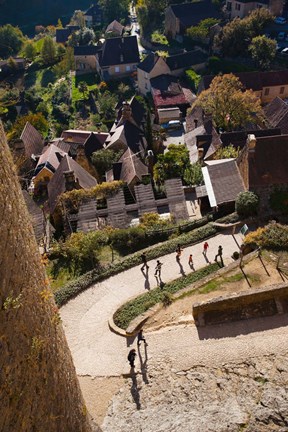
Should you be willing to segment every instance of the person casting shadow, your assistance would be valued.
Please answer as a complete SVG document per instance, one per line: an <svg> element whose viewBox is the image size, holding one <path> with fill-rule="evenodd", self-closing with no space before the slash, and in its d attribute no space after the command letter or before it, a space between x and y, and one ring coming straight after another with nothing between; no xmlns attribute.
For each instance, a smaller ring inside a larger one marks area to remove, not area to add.
<svg viewBox="0 0 288 432"><path fill-rule="evenodd" d="M141 268L141 272L142 272L145 279L144 286L145 289L150 290L150 285L148 272L148 268L147 267L145 272L145 270Z"/></svg>
<svg viewBox="0 0 288 432"><path fill-rule="evenodd" d="M143 360L140 349L140 347L138 344L138 353L140 364L141 372L143 381L145 384L149 384L149 382L147 372L147 359L148 361L147 352L147 344L144 344L145 354L145 358L143 362Z"/></svg>
<svg viewBox="0 0 288 432"><path fill-rule="evenodd" d="M138 388L137 379L134 368L131 368L131 375L132 381L130 391L137 408L137 410L139 410L141 409L140 396Z"/></svg>

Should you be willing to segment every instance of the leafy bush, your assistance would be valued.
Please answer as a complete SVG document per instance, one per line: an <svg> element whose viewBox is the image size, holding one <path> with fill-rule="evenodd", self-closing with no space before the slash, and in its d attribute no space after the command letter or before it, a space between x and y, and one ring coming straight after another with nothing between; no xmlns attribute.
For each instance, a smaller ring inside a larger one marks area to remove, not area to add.
<svg viewBox="0 0 288 432"><path fill-rule="evenodd" d="M151 36L151 41L156 44L167 45L168 45L168 41L165 35L162 34L157 31L154 31Z"/></svg>
<svg viewBox="0 0 288 432"><path fill-rule="evenodd" d="M288 213L288 190L282 189L276 189L270 196L270 205L273 210L277 212L284 213Z"/></svg>
<svg viewBox="0 0 288 432"><path fill-rule="evenodd" d="M81 276L76 280L70 282L55 293L55 300L58 306L65 304L70 299L74 297L91 285L142 263L141 255L144 251L142 250L127 257L118 263L112 264L105 269L101 268L92 270ZM175 251L178 244L181 246L186 246L194 244L216 234L217 229L210 223L205 226L194 230L162 244L146 251L147 260L151 260Z"/></svg>
<svg viewBox="0 0 288 432"><path fill-rule="evenodd" d="M238 260L240 256L239 252L238 251L234 251L236 252L233 252L232 257L234 260Z"/></svg>
<svg viewBox="0 0 288 432"><path fill-rule="evenodd" d="M164 307L167 307L172 304L173 300L173 296L169 293L165 292L162 299L162 304L163 302Z"/></svg>
<svg viewBox="0 0 288 432"><path fill-rule="evenodd" d="M183 277L181 277L169 283L165 284L165 288L161 289L160 287L141 295L135 299L128 302L116 311L113 318L116 325L122 329L126 329L132 320L143 313L156 304L162 302L168 306L172 300L172 295L182 289L211 274L219 269L218 264L213 264Z"/></svg>
<svg viewBox="0 0 288 432"><path fill-rule="evenodd" d="M244 240L245 244L250 244L255 243L259 246L269 249L276 250L288 250L288 226L277 223L271 223L263 228L259 228L255 231L247 234Z"/></svg>
<svg viewBox="0 0 288 432"><path fill-rule="evenodd" d="M240 219L238 213L235 212L228 215L222 217L218 219L216 219L216 222L222 223L224 224L235 223L239 221Z"/></svg>
<svg viewBox="0 0 288 432"><path fill-rule="evenodd" d="M201 75L198 75L193 69L189 69L185 71L185 73L186 77L194 92L196 92L198 88L199 83L201 79Z"/></svg>
<svg viewBox="0 0 288 432"><path fill-rule="evenodd" d="M248 191L244 192L240 192L237 197L236 199L235 206L236 211L240 217L247 217L256 215L258 210L259 202L259 198L255 193Z"/></svg>

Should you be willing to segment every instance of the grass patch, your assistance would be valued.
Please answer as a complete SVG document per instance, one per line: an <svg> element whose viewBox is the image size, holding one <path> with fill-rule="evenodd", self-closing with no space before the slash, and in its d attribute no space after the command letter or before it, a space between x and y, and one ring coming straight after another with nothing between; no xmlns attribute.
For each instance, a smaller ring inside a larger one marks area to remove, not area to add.
<svg viewBox="0 0 288 432"><path fill-rule="evenodd" d="M241 281L244 277L245 276L241 273L237 273L237 274L229 276L224 278L224 282L232 283L235 282Z"/></svg>
<svg viewBox="0 0 288 432"><path fill-rule="evenodd" d="M221 286L221 281L213 280L209 282L208 283L198 290L197 289L197 293L204 294L208 293L215 290L220 286Z"/></svg>
<svg viewBox="0 0 288 432"><path fill-rule="evenodd" d="M72 75L71 79L72 93L72 102L74 103L80 100L83 100L83 93L78 90L78 86L79 82L85 82L87 85L88 90L86 96L87 97L88 96L88 92L97 89L96 76L95 74L86 74L88 75L84 75L78 76Z"/></svg>
<svg viewBox="0 0 288 432"><path fill-rule="evenodd" d="M141 295L135 299L128 302L116 311L113 318L116 325L122 329L126 329L132 320L145 312L151 307L161 302L165 303L165 299L170 295L175 293L182 289L211 274L218 270L219 268L218 264L214 263L188 275L177 279L169 283L165 284L164 289L159 288L159 287Z"/></svg>

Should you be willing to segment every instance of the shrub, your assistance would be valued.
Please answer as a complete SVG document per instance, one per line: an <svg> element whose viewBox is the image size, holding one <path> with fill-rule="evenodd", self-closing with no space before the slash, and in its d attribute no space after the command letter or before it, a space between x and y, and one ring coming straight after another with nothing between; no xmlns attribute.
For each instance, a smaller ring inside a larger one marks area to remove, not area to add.
<svg viewBox="0 0 288 432"><path fill-rule="evenodd" d="M288 190L276 189L270 196L270 205L273 210L277 212L284 213L288 213Z"/></svg>
<svg viewBox="0 0 288 432"><path fill-rule="evenodd" d="M235 223L239 221L240 220L239 215L235 212L228 215L222 217L218 219L216 219L216 222L222 223L224 224Z"/></svg>
<svg viewBox="0 0 288 432"><path fill-rule="evenodd" d="M245 244L250 244L255 243L259 246L269 249L276 250L288 250L288 226L277 223L271 223L263 228L259 228L255 231L247 235L244 240Z"/></svg>
<svg viewBox="0 0 288 432"><path fill-rule="evenodd" d="M167 305L171 304L172 300L172 294L173 294L220 269L216 263L193 272L186 276L177 279L169 283L165 284L165 288L161 289L160 287L139 296L120 307L115 313L113 318L116 325L122 329L126 329L132 320L139 316L158 303L162 302Z"/></svg>
<svg viewBox="0 0 288 432"><path fill-rule="evenodd" d="M247 217L256 215L258 210L259 202L259 198L255 193L248 191L244 191L246 192L240 192L237 197L236 199L235 206L236 211L240 217Z"/></svg>
<svg viewBox="0 0 288 432"><path fill-rule="evenodd" d="M196 73L193 69L189 69L187 70L186 70L185 74L188 81L191 86L193 91L196 92L198 88L199 83L201 79L201 76Z"/></svg>
<svg viewBox="0 0 288 432"><path fill-rule="evenodd" d="M234 260L238 260L240 256L239 252L238 251L234 251L236 252L233 252L232 257Z"/></svg>
<svg viewBox="0 0 288 432"><path fill-rule="evenodd" d="M92 270L81 276L77 279L70 282L55 292L55 300L58 306L61 306L87 288L91 285L117 274L142 263L141 256L143 249L125 258L118 263L112 264L106 268L100 268ZM147 260L151 260L170 253L175 252L177 245L184 246L191 245L216 234L217 229L210 223L205 226L194 230L188 233L184 234L146 251Z"/></svg>
<svg viewBox="0 0 288 432"><path fill-rule="evenodd" d="M169 293L165 292L163 296L162 301L164 307L167 307L172 304L173 300L173 296Z"/></svg>
<svg viewBox="0 0 288 432"><path fill-rule="evenodd" d="M157 31L154 31L151 36L151 41L156 44L167 45L168 45L168 41L165 35L161 34Z"/></svg>

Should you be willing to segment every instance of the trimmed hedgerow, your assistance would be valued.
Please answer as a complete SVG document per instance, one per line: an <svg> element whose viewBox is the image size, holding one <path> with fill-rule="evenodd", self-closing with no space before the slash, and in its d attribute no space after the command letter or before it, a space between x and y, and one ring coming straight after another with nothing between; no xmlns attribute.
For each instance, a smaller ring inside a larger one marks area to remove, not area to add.
<svg viewBox="0 0 288 432"><path fill-rule="evenodd" d="M139 296L139 297L128 302L119 308L115 313L113 317L115 324L122 329L126 330L132 320L138 316L146 312L148 309L161 302L165 302L165 298L169 293L171 295L209 275L219 270L219 265L215 263L183 277L181 277L165 285L163 289L159 287Z"/></svg>
<svg viewBox="0 0 288 432"><path fill-rule="evenodd" d="M75 280L70 282L55 292L55 301L59 307L65 304L69 300L74 297L87 288L92 285L128 269L140 264L142 262L141 257L143 250L140 251L128 256L118 263L100 269L89 271ZM178 244L181 246L187 246L212 236L216 234L217 228L212 225L210 222L209 224L177 237L153 248L146 250L147 259L150 260L155 259L161 256L174 252Z"/></svg>

